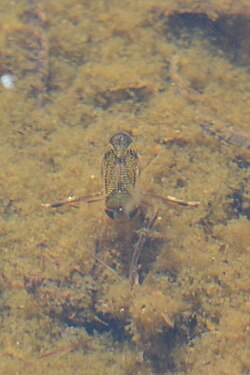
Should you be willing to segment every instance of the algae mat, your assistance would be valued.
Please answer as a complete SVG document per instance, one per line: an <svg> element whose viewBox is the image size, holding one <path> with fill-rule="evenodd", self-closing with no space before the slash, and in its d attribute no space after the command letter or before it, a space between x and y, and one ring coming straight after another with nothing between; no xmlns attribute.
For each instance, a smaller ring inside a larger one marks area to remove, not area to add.
<svg viewBox="0 0 250 375"><path fill-rule="evenodd" d="M250 314L249 293L250 239L249 210L250 84L249 73L250 51L250 9L248 1L231 1L209 2L204 5L197 1L94 1L37 2L29 0L16 3L2 0L0 8L0 32L1 194L1 259L1 306L0 373L5 374L191 374L250 374ZM101 161L110 137L119 130L130 133L140 154L142 167L140 182L141 191L150 190L161 196L171 195L187 200L200 200L199 207L180 207L167 205L156 199L150 201L147 213L121 227L115 227L114 222L105 215L103 201L51 209L42 208L41 203L56 201L72 195L83 195L101 190ZM146 238L139 261L139 283L131 290L128 279L129 262L136 238L144 230ZM158 216L152 231L140 228L153 208L158 208Z"/></svg>

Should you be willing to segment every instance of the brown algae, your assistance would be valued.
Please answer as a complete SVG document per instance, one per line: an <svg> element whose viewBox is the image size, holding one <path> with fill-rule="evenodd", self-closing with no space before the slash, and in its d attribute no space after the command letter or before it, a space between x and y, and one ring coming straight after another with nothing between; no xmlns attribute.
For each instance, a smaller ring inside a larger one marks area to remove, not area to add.
<svg viewBox="0 0 250 375"><path fill-rule="evenodd" d="M1 139L1 219L0 223L1 239L1 307L0 374L81 374L85 368L88 374L226 374L244 375L250 372L249 237L249 55L250 10L248 1L221 1L216 5L193 2L139 1L114 2L65 0L54 3L45 0L37 7L29 0L14 5L4 0L1 4L0 21L0 74L10 73L17 77L14 88L0 87ZM101 202L47 211L41 208L39 203L71 195L82 195L99 189L101 182L99 175L100 161L108 139L121 130L132 133L142 157L142 189L155 189L157 194L199 199L203 203L193 211L158 204L160 219L142 251L140 260L143 282L131 291L123 272L131 242L119 240L111 223L107 222L101 253L102 263L96 260L96 242L107 218Z"/></svg>

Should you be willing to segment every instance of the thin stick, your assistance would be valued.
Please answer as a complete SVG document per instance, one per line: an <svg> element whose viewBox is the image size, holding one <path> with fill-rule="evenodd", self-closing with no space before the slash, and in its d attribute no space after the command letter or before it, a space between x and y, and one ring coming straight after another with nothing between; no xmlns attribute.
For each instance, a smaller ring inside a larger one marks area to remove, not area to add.
<svg viewBox="0 0 250 375"><path fill-rule="evenodd" d="M76 343L70 344L60 347L57 349L53 351L42 354L37 357L37 359L44 359L53 355L59 354L60 353L69 352L77 349L88 344L90 342L94 340L91 338Z"/></svg>
<svg viewBox="0 0 250 375"><path fill-rule="evenodd" d="M113 273L119 280L123 280L116 271L117 270L115 270L101 259L100 258L96 256L92 256L95 260L101 264Z"/></svg>

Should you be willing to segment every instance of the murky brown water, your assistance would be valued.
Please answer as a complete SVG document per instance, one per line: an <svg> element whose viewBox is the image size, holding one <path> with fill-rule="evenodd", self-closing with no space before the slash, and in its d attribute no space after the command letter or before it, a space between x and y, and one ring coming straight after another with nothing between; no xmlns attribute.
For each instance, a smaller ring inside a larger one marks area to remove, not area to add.
<svg viewBox="0 0 250 375"><path fill-rule="evenodd" d="M216 374L245 375L250 373L250 311L249 294L250 290L249 159L250 80L249 75L250 49L250 1L220 2L216 8L183 1L67 1L21 1L17 4L2 0L0 7L0 76L10 73L16 77L14 89L0 86L1 230L1 305L0 374L110 374L182 374L203 375ZM202 201L198 208L168 206L156 201L154 206L159 208L159 217L143 249L140 260L141 284L130 290L127 263L134 246L129 228L125 229L125 238L118 237L113 224L105 215L103 202L56 209L45 209L39 204L101 190L102 184L100 170L101 158L111 135L121 130L130 132L141 155L142 165L141 185L144 190L153 190L162 196L170 194L180 198Z"/></svg>

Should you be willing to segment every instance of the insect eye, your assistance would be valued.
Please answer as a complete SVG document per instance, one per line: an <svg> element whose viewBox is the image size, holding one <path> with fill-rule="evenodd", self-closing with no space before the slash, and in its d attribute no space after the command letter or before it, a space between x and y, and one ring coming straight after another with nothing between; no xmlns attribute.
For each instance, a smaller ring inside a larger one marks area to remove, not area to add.
<svg viewBox="0 0 250 375"><path fill-rule="evenodd" d="M115 215L115 211L107 209L105 209L105 213L112 219L114 219Z"/></svg>

